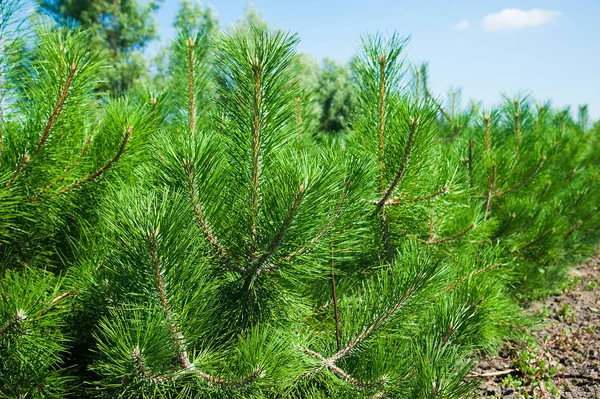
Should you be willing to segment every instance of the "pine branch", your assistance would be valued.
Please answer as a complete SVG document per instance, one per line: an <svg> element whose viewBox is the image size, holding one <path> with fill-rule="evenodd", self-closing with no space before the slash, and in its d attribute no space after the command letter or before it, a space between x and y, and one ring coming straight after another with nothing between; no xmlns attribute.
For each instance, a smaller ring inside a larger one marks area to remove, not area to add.
<svg viewBox="0 0 600 399"><path fill-rule="evenodd" d="M388 202L386 205L395 206L403 205L411 203L417 203L429 200L438 196L444 195L448 194L450 190L449 186L444 186L443 188L433 192L431 194L406 200L398 199L394 199Z"/></svg>
<svg viewBox="0 0 600 399"><path fill-rule="evenodd" d="M310 240L310 245L302 247L287 256L280 262L276 264L272 263L265 268L263 273L273 272L277 267L281 263L285 263L290 261L294 258L310 251L316 243L320 241L327 233L333 226L340 215L341 214L345 198L346 190L348 189L349 181L345 180L345 187L337 202L335 210L331 218L327 224L317 233L317 235Z"/></svg>
<svg viewBox="0 0 600 399"><path fill-rule="evenodd" d="M458 239L462 237L468 233L476 227L476 223L471 223L473 224L469 225L466 229L459 233L453 236L441 239L430 238L427 242L426 240L425 243L431 245L431 244L435 245L447 243Z"/></svg>
<svg viewBox="0 0 600 399"><path fill-rule="evenodd" d="M520 247L512 250L509 252L514 253L518 251L521 251L530 247L543 240L550 235L555 233L556 229L555 228L551 228L536 238L532 240Z"/></svg>
<svg viewBox="0 0 600 399"><path fill-rule="evenodd" d="M9 333L18 327L23 321L27 319L27 316L25 312L21 309L16 312L18 313L9 321L9 323L4 328L0 330L0 337L4 335Z"/></svg>
<svg viewBox="0 0 600 399"><path fill-rule="evenodd" d="M168 377L155 375L146 368L144 360L142 356L142 352L137 345L132 352L132 357L139 375L144 378L148 380L154 384L163 384L167 383L170 379Z"/></svg>
<svg viewBox="0 0 600 399"><path fill-rule="evenodd" d="M520 115L518 111L514 113L515 125L515 134L517 145L517 152L518 150L518 146L520 145L521 141L521 136L520 119ZM519 102L518 100L515 100L515 105L517 109L518 110Z"/></svg>
<svg viewBox="0 0 600 399"><path fill-rule="evenodd" d="M499 197L510 193L516 190L521 187L527 183L535 177L535 175L539 172L547 158L543 155L541 159L538 163L532 170L528 176L523 180L512 187L505 191L501 191L494 193L494 197Z"/></svg>
<svg viewBox="0 0 600 399"><path fill-rule="evenodd" d="M77 67L75 63L72 63L70 67L66 82L58 101L46 125L37 147L33 153L38 153L46 143L47 139L56 119L60 113L68 96Z"/></svg>
<svg viewBox="0 0 600 399"><path fill-rule="evenodd" d="M424 90L425 88L425 96L430 99L439 110L444 117L450 122L453 121L451 117L441 104L430 92L427 86L425 85Z"/></svg>
<svg viewBox="0 0 600 399"><path fill-rule="evenodd" d="M485 138L486 152L488 156L491 156L491 150L490 129L490 121L491 117L488 113L484 116L485 128Z"/></svg>
<svg viewBox="0 0 600 399"><path fill-rule="evenodd" d="M34 151L34 154L38 153L46 143L51 130L64 105L72 86L73 81L77 68L76 64L72 63L69 69L66 82L57 102L47 122L41 137ZM30 161L30 157L28 153L25 153L21 159L14 174L11 179L7 182L6 187L12 186L22 172L24 168Z"/></svg>
<svg viewBox="0 0 600 399"><path fill-rule="evenodd" d="M75 295L75 292L71 291L67 291L59 295L54 298L48 303L47 308L39 312L34 316L28 318L23 309L19 310L16 316L11 320L7 326L0 331L0 336L1 336L13 330L20 324L27 324L32 322L49 313L53 310L58 308L56 304L69 297Z"/></svg>
<svg viewBox="0 0 600 399"><path fill-rule="evenodd" d="M256 246L256 224L259 208L260 187L259 187L262 162L261 157L261 148L262 116L261 112L262 102L262 71L263 63L259 63L258 59L251 60L254 80L253 122L252 123L252 153L251 176L250 205L250 218L251 240L252 245Z"/></svg>
<svg viewBox="0 0 600 399"><path fill-rule="evenodd" d="M280 225L277 232L273 238L272 241L267 250L255 263L253 269L260 275L271 269L268 267L263 267L266 261L277 251L298 211L303 199L305 198L305 189L304 185L301 185L294 201L290 207L288 214L284 221Z"/></svg>
<svg viewBox="0 0 600 399"><path fill-rule="evenodd" d="M198 369L189 359L187 348L183 334L177 325L169 303L168 297L161 264L158 253L159 247L159 233L157 228L155 231L148 231L147 235L148 239L150 260L152 269L161 307L165 318L169 324L169 328L173 345L177 348L177 354L181 371L185 373L189 372L212 384L223 386L242 387L253 382L262 376L264 371L262 367L258 366L252 374L238 381L228 380L221 378L215 377Z"/></svg>
<svg viewBox="0 0 600 399"><path fill-rule="evenodd" d="M300 347L297 349L301 352L311 356L321 361L323 364L316 369L310 374L320 371L323 367L327 367L334 375L359 389L368 389L386 384L390 379L386 376L380 377L377 381L369 382L361 381L351 376L346 372L335 364L335 361L331 358L327 359L317 352Z"/></svg>
<svg viewBox="0 0 600 399"><path fill-rule="evenodd" d="M410 298L416 291L416 287L420 282L417 278L411 286L394 305L376 317L372 324L365 328L358 334L351 339L346 345L346 346L330 357L330 361L335 362L348 355L354 352L359 345L370 337L373 333L391 320L408 302Z"/></svg>
<svg viewBox="0 0 600 399"><path fill-rule="evenodd" d="M57 308L55 305L59 302L65 299L74 295L75 295L75 291L68 291L66 292L61 294L54 298L49 302L48 306L49 307L38 313L32 318L29 320L34 320L38 319L53 310Z"/></svg>
<svg viewBox="0 0 600 399"><path fill-rule="evenodd" d="M122 142L115 156L103 166L95 172L87 177L61 189L56 193L59 195L63 194L95 180L100 177L120 159L123 154L127 144L131 136L133 128L132 126L128 126Z"/></svg>
<svg viewBox="0 0 600 399"><path fill-rule="evenodd" d="M489 181L489 186L487 199L485 212L484 217L484 221L487 221L490 211L491 213L491 208L492 202L494 195L495 182L496 172L496 164L494 163L493 162L492 167L490 172Z"/></svg>
<svg viewBox="0 0 600 399"><path fill-rule="evenodd" d="M157 228L155 231L148 231L147 235L148 240L151 265L161 307L165 318L169 324L169 328L173 345L177 348L179 364L184 369L190 369L192 365L189 360L188 354L183 335L176 324L169 304L162 268L158 253L159 240L158 239L159 232Z"/></svg>
<svg viewBox="0 0 600 399"><path fill-rule="evenodd" d="M88 150L91 143L91 139L90 136L87 136L83 147L80 153L70 166L66 167L63 171L62 175L56 178L45 186L39 190L35 197L31 198L33 201L38 200L43 193L54 186L59 182L64 180L70 172L81 160L86 154Z"/></svg>
<svg viewBox="0 0 600 399"><path fill-rule="evenodd" d="M409 134L408 138L404 152L402 161L394 179L392 183L381 199L379 201L377 205L378 207L382 207L392 195L395 190L402 180L404 176L412 148L413 143L416 133L419 122L417 119L411 118L411 125Z"/></svg>
<svg viewBox="0 0 600 399"><path fill-rule="evenodd" d="M526 223L525 222L519 230L519 234L522 233L527 230L534 220L536 215L536 213L535 212L531 212L531 216L529 218ZM550 186L550 181L547 181L541 193L536 202L536 206L539 206L546 194Z"/></svg>
<svg viewBox="0 0 600 399"><path fill-rule="evenodd" d="M1 336L13 330L20 324L27 324L39 319L53 310L59 308L55 305L59 302L75 294L72 290L67 292L63 293L54 298L48 303L47 308L39 312L35 316L28 318L23 310L19 310L16 316L11 320L7 326L0 331L0 336Z"/></svg>
<svg viewBox="0 0 600 399"><path fill-rule="evenodd" d="M236 271L240 271L245 272L245 268L238 265L231 265L228 260L228 254L221 245L204 218L198 195L198 190L196 185L194 168L190 161L185 160L183 165L188 177L188 188L189 188L192 205L195 217L203 231L203 234L208 243L212 248L214 252L219 258L222 264Z"/></svg>
<svg viewBox="0 0 600 399"><path fill-rule="evenodd" d="M574 225L570 227L568 232L565 236L565 239L567 239L574 233L578 230L580 229L583 224L583 222L582 220L578 220Z"/></svg>

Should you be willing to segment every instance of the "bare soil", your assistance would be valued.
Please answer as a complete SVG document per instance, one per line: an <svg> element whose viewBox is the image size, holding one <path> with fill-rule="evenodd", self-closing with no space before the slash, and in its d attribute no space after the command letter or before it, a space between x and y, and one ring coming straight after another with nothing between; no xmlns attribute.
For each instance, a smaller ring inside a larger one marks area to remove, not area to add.
<svg viewBox="0 0 600 399"><path fill-rule="evenodd" d="M491 359L482 359L474 375L481 379L480 398L506 398L513 399L536 398L600 398L600 254L574 270L570 284L565 289L562 295L552 296L532 304L525 312L543 317L544 322L533 330L536 344L524 344L506 343L498 357Z"/></svg>

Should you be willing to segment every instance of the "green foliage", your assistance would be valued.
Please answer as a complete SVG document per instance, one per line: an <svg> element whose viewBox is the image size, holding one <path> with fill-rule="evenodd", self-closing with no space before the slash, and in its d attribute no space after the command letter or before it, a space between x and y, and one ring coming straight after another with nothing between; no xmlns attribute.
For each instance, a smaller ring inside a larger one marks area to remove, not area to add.
<svg viewBox="0 0 600 399"><path fill-rule="evenodd" d="M568 264L591 252L599 241L598 130L591 129L583 108L579 119L523 96L506 99L501 107L485 110L473 102L463 109L459 90L450 90L448 108L428 90L426 66L412 76L404 54L408 41L400 36L366 36L350 70L326 63L322 71L312 59L296 54L297 36L268 28L255 14L226 32L217 33L210 10L184 1L177 22L178 36L170 49L169 72L153 90L136 86L127 97L111 100L99 95L107 55L92 43L95 33L45 26L38 28L30 53L13 53L28 66L6 70L4 90L13 99L0 121L0 397L58 397L70 396L122 397L464 398L470 395L477 382L468 377L476 353L493 353L506 338L517 338L530 321L521 315L517 300L542 294L560 282ZM103 4L63 2L60 10L87 17L83 10L102 12ZM523 355L520 367L527 373L553 373L552 369ZM318 130L346 130L344 145L319 138Z"/></svg>
<svg viewBox="0 0 600 399"><path fill-rule="evenodd" d="M60 368L62 355L66 350L66 337L62 331L65 309L64 304L70 293L60 294L61 285L52 274L41 270L30 269L19 272L4 271L0 280L0 358L0 398L27 397L39 397L60 398L66 393L68 384L72 379L68 376L66 369Z"/></svg>
<svg viewBox="0 0 600 399"><path fill-rule="evenodd" d="M87 34L63 29L43 29L38 32L38 43L32 52L29 68L14 75L14 100L2 123L2 150L0 168L0 197L6 206L2 207L2 219L7 221L1 230L0 264L2 268L29 265L39 265L45 268L58 267L70 258L73 250L71 240L84 234L80 227L92 221L95 213L95 205L101 196L101 191L87 189L100 181L117 166L127 160L133 148L140 148L143 144L147 120L134 105L125 100L105 101L103 109L98 107L102 100L93 93L100 83L97 75L105 61L95 53L89 51Z"/></svg>

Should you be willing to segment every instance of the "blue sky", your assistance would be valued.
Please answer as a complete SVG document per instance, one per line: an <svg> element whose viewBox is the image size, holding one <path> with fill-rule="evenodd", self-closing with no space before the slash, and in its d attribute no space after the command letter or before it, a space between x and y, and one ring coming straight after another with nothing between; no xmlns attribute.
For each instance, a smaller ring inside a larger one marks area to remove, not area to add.
<svg viewBox="0 0 600 399"><path fill-rule="evenodd" d="M253 0L254 7L260 10L272 27L298 32L301 38L299 50L307 52L317 59L329 57L345 62L356 53L361 33L394 32L412 36L407 51L408 60L415 62L429 61L431 89L440 95L451 87L462 87L464 100L472 98L484 101L487 107L500 101L500 93L514 94L527 91L540 100L552 100L556 106L571 105L574 110L578 104L587 103L593 120L600 118L600 0L559 1L555 0L522 1L496 0L443 1L359 0ZM244 16L245 0L210 0L204 2L216 10L221 26L227 26ZM161 36L166 40L173 35L172 25L178 6L178 0L166 0L158 13Z"/></svg>

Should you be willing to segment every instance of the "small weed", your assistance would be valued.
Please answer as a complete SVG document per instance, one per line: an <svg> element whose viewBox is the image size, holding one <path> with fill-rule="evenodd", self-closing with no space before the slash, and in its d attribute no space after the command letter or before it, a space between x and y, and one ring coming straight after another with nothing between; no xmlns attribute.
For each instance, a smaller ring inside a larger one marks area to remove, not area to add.
<svg viewBox="0 0 600 399"><path fill-rule="evenodd" d="M576 311L575 309L571 310L571 306L567 303L566 303L558 310L558 314L565 322L569 323L573 323L575 321Z"/></svg>
<svg viewBox="0 0 600 399"><path fill-rule="evenodd" d="M591 334L595 334L595 330L596 326L592 324L591 324L589 325L585 328L585 329L587 333Z"/></svg>
<svg viewBox="0 0 600 399"><path fill-rule="evenodd" d="M537 310L536 315L543 318L550 318L552 315L552 310L549 308L545 306L543 306Z"/></svg>
<svg viewBox="0 0 600 399"><path fill-rule="evenodd" d="M560 289L563 293L572 290L576 285L582 281L582 278L579 276L577 276L565 283L560 287Z"/></svg>
<svg viewBox="0 0 600 399"><path fill-rule="evenodd" d="M598 282L593 280L590 280L586 285L585 289L588 291L592 291L598 287Z"/></svg>

